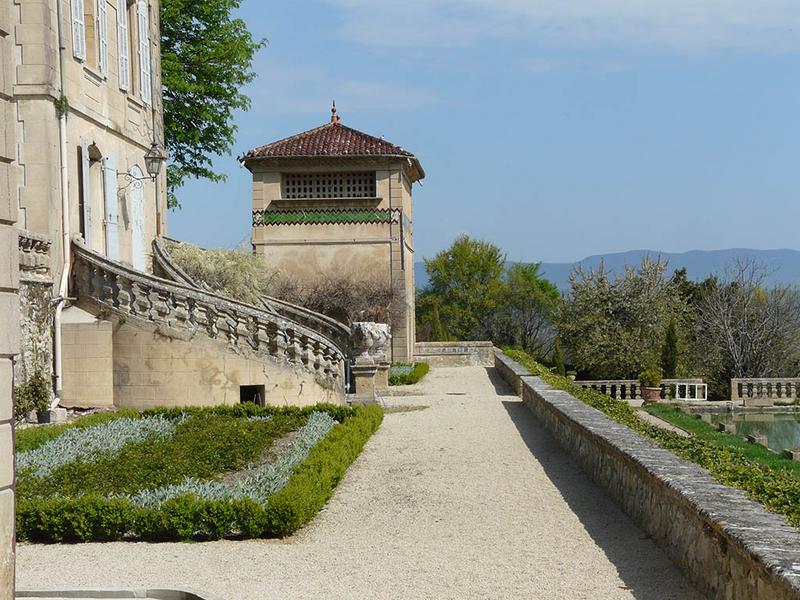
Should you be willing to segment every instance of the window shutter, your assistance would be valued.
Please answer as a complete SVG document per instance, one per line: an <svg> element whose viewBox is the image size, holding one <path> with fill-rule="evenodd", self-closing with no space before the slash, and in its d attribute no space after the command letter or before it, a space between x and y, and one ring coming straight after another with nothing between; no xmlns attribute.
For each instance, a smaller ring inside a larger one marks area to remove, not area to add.
<svg viewBox="0 0 800 600"><path fill-rule="evenodd" d="M80 60L85 60L86 43L85 34L84 11L84 0L71 0L72 14L72 25L73 53L74 57Z"/></svg>
<svg viewBox="0 0 800 600"><path fill-rule="evenodd" d="M149 105L152 103L152 89L150 59L150 39L148 9L147 4L144 0L140 0L138 7L139 51L141 83L141 98L143 102Z"/></svg>
<svg viewBox="0 0 800 600"><path fill-rule="evenodd" d="M106 254L108 258L115 260L119 260L118 213L117 173L115 156L108 156L103 158L103 172L105 215L106 243Z"/></svg>
<svg viewBox="0 0 800 600"><path fill-rule="evenodd" d="M104 76L107 76L108 70L108 30L107 7L106 0L97 0L97 26L99 45L99 49L98 65L100 73Z"/></svg>
<svg viewBox="0 0 800 600"><path fill-rule="evenodd" d="M88 145L87 140L81 140L81 147L82 173L83 210L84 224L84 240L86 245L91 248L92 246L92 230L93 226L92 221L91 196L90 191L90 163Z"/></svg>
<svg viewBox="0 0 800 600"><path fill-rule="evenodd" d="M129 59L128 32L127 4L127 0L117 0L117 31L118 53L119 87L126 92L129 88L130 82Z"/></svg>

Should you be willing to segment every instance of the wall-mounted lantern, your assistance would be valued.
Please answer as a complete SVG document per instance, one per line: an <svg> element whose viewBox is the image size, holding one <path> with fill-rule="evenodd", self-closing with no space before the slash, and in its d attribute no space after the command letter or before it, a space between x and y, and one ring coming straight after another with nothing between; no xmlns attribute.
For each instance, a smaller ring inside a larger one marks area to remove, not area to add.
<svg viewBox="0 0 800 600"><path fill-rule="evenodd" d="M167 159L167 152L154 141L149 149L144 156L145 167L149 176L138 177L123 171L118 172L119 176L127 178L129 181L126 185L121 187L122 190L133 184L137 184L137 187L141 187L143 181L150 179L155 182L160 172L163 164Z"/></svg>
<svg viewBox="0 0 800 600"><path fill-rule="evenodd" d="M157 178L160 172L162 165L167 160L167 153L155 142L153 142L149 150L145 154L145 162L146 170L153 180Z"/></svg>

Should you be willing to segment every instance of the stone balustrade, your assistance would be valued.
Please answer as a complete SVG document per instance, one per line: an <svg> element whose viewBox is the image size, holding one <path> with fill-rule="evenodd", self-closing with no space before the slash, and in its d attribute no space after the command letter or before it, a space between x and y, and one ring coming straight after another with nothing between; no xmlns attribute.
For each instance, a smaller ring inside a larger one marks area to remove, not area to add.
<svg viewBox="0 0 800 600"><path fill-rule="evenodd" d="M574 382L585 388L591 388L606 394L617 400L642 400L642 386L638 380L582 380ZM688 378L684 379L663 379L660 385L662 400L673 400L678 385L684 386L683 391L686 392L686 384L692 389L697 390L697 386L702 386L703 382L702 378ZM705 400L705 397L691 399Z"/></svg>
<svg viewBox="0 0 800 600"><path fill-rule="evenodd" d="M40 280L49 279L51 267L51 259L50 252L52 244L51 240L45 236L22 230L20 230L18 240L19 258L20 276L23 280L28 279Z"/></svg>
<svg viewBox="0 0 800 600"><path fill-rule="evenodd" d="M793 402L798 400L800 385L800 378L784 377L786 378L732 378L730 383L731 401L745 401L751 399L760 399L764 400Z"/></svg>
<svg viewBox="0 0 800 600"><path fill-rule="evenodd" d="M350 328L335 319L289 302L269 296L262 296L261 300L266 310L274 314L298 323L329 338L337 344L341 350L347 353L350 347ZM193 287L213 291L203 282L197 282L175 263L172 259L164 239L156 238L153 242L153 252L154 264L157 274L173 281ZM172 243L181 244L176 240L168 240Z"/></svg>
<svg viewBox="0 0 800 600"><path fill-rule="evenodd" d="M187 341L199 335L226 344L233 352L271 359L311 372L320 384L335 390L343 390L344 351L330 338L299 323L264 309L231 300L201 289L144 273L95 253L78 240L73 243L73 267L74 289L80 300L96 304L100 312L112 311L124 319L135 318L153 323L163 335Z"/></svg>

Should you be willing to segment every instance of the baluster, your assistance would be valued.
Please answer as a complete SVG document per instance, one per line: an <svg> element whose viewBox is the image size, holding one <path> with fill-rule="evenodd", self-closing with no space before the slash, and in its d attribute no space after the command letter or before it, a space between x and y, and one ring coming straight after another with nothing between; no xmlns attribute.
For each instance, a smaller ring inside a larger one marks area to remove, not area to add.
<svg viewBox="0 0 800 600"><path fill-rule="evenodd" d="M117 280L118 291L117 295L118 309L124 314L128 315L134 312L133 302L134 298L132 287L132 282L127 278L118 275Z"/></svg>

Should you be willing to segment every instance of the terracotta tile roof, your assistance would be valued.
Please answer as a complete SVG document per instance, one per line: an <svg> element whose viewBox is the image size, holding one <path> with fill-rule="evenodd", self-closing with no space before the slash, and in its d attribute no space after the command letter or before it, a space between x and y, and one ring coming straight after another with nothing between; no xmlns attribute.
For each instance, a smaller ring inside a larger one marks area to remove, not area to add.
<svg viewBox="0 0 800 600"><path fill-rule="evenodd" d="M243 159L274 157L353 156L402 156L413 158L413 154L383 139L356 130L336 122L331 122L322 126L251 150L244 155Z"/></svg>

